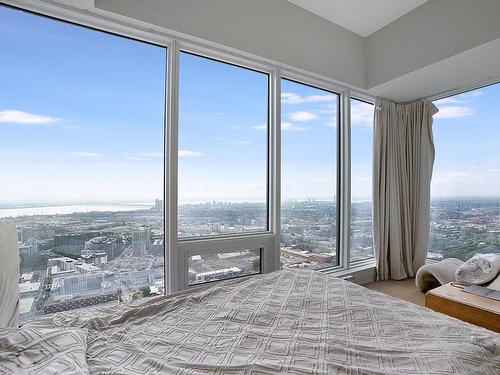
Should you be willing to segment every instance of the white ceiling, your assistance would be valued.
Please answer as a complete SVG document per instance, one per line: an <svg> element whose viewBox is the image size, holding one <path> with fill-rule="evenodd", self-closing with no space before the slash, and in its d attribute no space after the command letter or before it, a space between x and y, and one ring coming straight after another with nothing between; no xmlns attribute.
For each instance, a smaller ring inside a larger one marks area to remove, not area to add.
<svg viewBox="0 0 500 375"><path fill-rule="evenodd" d="M406 102L420 98L424 98L452 91L461 91L468 88L500 81L500 37L482 45L442 60L434 64L422 68L384 83L368 90L370 94L395 100L401 102Z"/></svg>
<svg viewBox="0 0 500 375"><path fill-rule="evenodd" d="M292 3L364 37L366 37L394 21L429 0L287 0Z"/></svg>

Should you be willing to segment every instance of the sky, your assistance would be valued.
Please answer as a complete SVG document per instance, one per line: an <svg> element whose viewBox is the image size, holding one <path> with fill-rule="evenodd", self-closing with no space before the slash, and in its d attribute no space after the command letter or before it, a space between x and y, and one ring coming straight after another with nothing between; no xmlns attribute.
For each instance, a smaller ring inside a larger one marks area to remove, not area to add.
<svg viewBox="0 0 500 375"><path fill-rule="evenodd" d="M163 141L164 91L166 49L159 47L37 16L0 6L0 131L0 203L119 201L151 201L162 196L163 186Z"/></svg>
<svg viewBox="0 0 500 375"><path fill-rule="evenodd" d="M443 197L469 197L474 196L493 197L500 197L500 107L499 103L500 93L500 84L496 84L434 102L440 111L434 117L433 132L436 154L431 187L431 195L436 198Z"/></svg>
<svg viewBox="0 0 500 375"><path fill-rule="evenodd" d="M0 185L0 203L87 202L151 201L163 195L163 133L166 48L156 46L52 20L0 6ZM179 127L179 202L220 201L265 201L267 179L268 75L186 53L180 55ZM442 100L436 103L440 110L434 121L436 160L432 188L433 196L500 195L498 182L500 175L499 144L500 84ZM335 199L336 174L337 94L283 79L282 87L282 199ZM369 199L371 192L372 138L373 106L353 99L352 104L352 199Z"/></svg>
<svg viewBox="0 0 500 375"><path fill-rule="evenodd" d="M337 125L338 95L306 85L283 79L281 86L282 94L282 137L281 141L282 175L282 199L286 201L290 199L311 199L334 200L336 196L337 132Z"/></svg>

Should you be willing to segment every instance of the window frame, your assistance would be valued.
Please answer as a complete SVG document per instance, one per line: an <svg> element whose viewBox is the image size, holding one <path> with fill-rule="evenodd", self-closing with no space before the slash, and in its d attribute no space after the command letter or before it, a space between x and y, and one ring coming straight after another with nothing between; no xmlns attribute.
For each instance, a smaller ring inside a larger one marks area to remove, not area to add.
<svg viewBox="0 0 500 375"><path fill-rule="evenodd" d="M343 117L341 113L342 109L342 101L345 96L345 92L340 91L336 86L327 84L326 82L301 76L297 74L288 73L281 76L281 80L286 80L293 83L307 86L311 88L321 90L336 96L336 138L333 143L336 148L335 173L336 177L335 186L336 198L335 202L336 208L336 264L322 268L320 271L330 271L342 267L343 263L341 251L341 246L343 246L343 241L341 237L343 217L341 211L341 203L342 183L347 176L343 175L341 158L342 156L342 140L343 130L341 125ZM281 239L279 244L278 251L281 252ZM279 232L281 229L281 215L280 218L280 225ZM280 102L281 100L281 90L280 92ZM281 171L281 163L280 168Z"/></svg>
<svg viewBox="0 0 500 375"><path fill-rule="evenodd" d="M170 140L171 146L169 156L169 196L168 203L170 233L175 233L175 235L169 235L169 278L168 289L170 293L190 288L188 269L190 256L233 251L237 249L261 248L261 273L271 272L277 269L276 259L274 255L276 251L275 243L278 236L274 222L276 204L273 200L277 197L273 194L276 183L276 171L272 156L276 154L274 138L276 123L273 115L273 99L276 95L276 87L273 83L275 70L264 64L249 61L246 59L219 51L185 42L175 42L172 52L172 64L174 77L170 77L174 85L169 93L172 105L169 109L171 114L171 121L168 125L170 132ZM181 52L192 54L203 58L207 58L220 63L224 63L265 74L268 76L268 102L267 115L268 119L267 140L267 231L231 234L209 237L190 237L180 238L177 233L178 225L178 121L179 99L179 65ZM246 245L241 247L241 243Z"/></svg>
<svg viewBox="0 0 500 375"><path fill-rule="evenodd" d="M373 257L351 261L351 237L352 233L351 220L352 205L351 194L351 185L352 183L351 178L352 164L351 166L352 136L351 130L352 128L352 123L350 119L351 113L351 104L353 100L367 104L373 105L375 110L376 103L372 98L355 96L350 96L349 101L349 113L348 134L348 140L349 148L347 157L349 162L348 164L349 174L349 182L348 217L347 224L349 228L347 235L347 242L346 261L349 267L352 263L353 266L366 264L372 262L375 255ZM372 211L372 221L373 219L373 209ZM373 203L373 196L372 201Z"/></svg>
<svg viewBox="0 0 500 375"><path fill-rule="evenodd" d="M222 238L245 237L254 234L259 235L273 233L271 228L272 216L271 210L273 206L270 200L272 193L271 189L274 176L272 172L271 158L272 150L274 146L271 141L272 127L271 105L272 87L271 83L273 70L266 67L260 64L249 64L244 60L232 58L232 57L218 52L212 53L208 52L204 49L187 46L183 49L181 45L177 55L180 62L180 55L184 53L214 62L224 64L262 74L267 76L268 85L267 86L267 119L266 142L267 146L266 151L266 229L257 231L238 233L227 233L215 236L199 236L178 237L179 242L191 240L215 238ZM179 90L175 93L178 97Z"/></svg>
<svg viewBox="0 0 500 375"><path fill-rule="evenodd" d="M0 0L0 6L5 6L62 21L160 46L167 48L164 133L164 186L165 260L168 265L164 268L167 294L188 288L187 255L215 249L219 252L233 251L236 244L244 244L245 248L262 248L261 274L279 269L280 261L281 183L281 78L316 87L339 95L338 106L337 149L337 237L338 265L321 269L327 273L344 273L355 272L350 263L350 127L350 97L374 103L375 97L349 87L329 78L217 43L171 31L159 26L96 9L83 9L71 5L45 1L35 2L28 0ZM177 207L178 135L179 54L180 50L269 74L268 137L268 231L260 233L230 234L213 238L187 238L181 240L177 238L178 211ZM373 268L373 258L355 266Z"/></svg>
<svg viewBox="0 0 500 375"><path fill-rule="evenodd" d="M496 77L487 82L482 82L478 84L464 86L454 89L436 94L425 98L425 100L432 102L435 106L434 102L444 99L451 98L459 95L466 94L470 92L483 89L489 87L498 85L500 88L500 78ZM428 253L431 249L432 225L432 211L429 217L430 223L429 238L429 242L427 248ZM440 260L454 258L452 257L444 257L440 259L436 259L428 258L428 254L425 262L430 263L436 263L440 261ZM430 205L432 210L432 203L433 199L432 194L432 183L435 179L432 179L430 188ZM433 167L433 175L435 172L436 164L436 160L434 160ZM433 120L432 126L434 130L435 123L435 119ZM433 134L433 138L435 141L434 132Z"/></svg>
<svg viewBox="0 0 500 375"><path fill-rule="evenodd" d="M164 162L164 166L167 164L167 135L169 119L169 114L170 72L170 48L175 41L164 38L154 34L149 30L131 26L125 23L107 20L103 17L97 17L86 12L75 12L75 8L68 6L62 6L49 5L44 3L34 4L22 0L18 2L0 0L0 7L4 7L12 10L22 11L36 17L42 17L49 20L66 24L76 27L84 28L94 32L103 33L119 38L124 38L131 41L145 44L164 49L165 55L164 64L166 69L162 78L164 82L164 102L162 108L163 112L162 127ZM167 254L167 211L164 205L163 215L164 235L163 270L164 283L164 291L167 292L167 260L170 254ZM167 195L168 186L166 183L168 180L167 171L164 167L162 173L163 184L162 195L164 203Z"/></svg>

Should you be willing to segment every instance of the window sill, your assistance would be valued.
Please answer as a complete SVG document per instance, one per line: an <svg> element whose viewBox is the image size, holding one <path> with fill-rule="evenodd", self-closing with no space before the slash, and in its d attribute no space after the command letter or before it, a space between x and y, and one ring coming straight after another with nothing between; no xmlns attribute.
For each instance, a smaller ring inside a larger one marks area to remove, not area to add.
<svg viewBox="0 0 500 375"><path fill-rule="evenodd" d="M376 275L376 268L375 261L372 257L371 259L369 259L353 263L350 268L346 269L347 268L338 267L321 270L319 271L333 276L341 278L349 279L357 284L363 285L371 282L375 281Z"/></svg>

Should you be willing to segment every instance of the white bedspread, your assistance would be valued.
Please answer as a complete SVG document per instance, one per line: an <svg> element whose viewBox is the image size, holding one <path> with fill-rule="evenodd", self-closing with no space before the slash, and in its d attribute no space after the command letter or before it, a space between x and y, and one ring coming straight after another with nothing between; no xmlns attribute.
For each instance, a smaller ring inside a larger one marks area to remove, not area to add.
<svg viewBox="0 0 500 375"><path fill-rule="evenodd" d="M499 334L471 325L432 311L318 272L285 270L263 275L220 283L204 290L196 290L159 298L139 307L124 307L117 310L97 308L74 313L59 314L52 319L38 322L31 326L50 325L87 328L87 363L92 374L396 374L500 374ZM495 354L470 342L472 334L490 337L498 346Z"/></svg>

